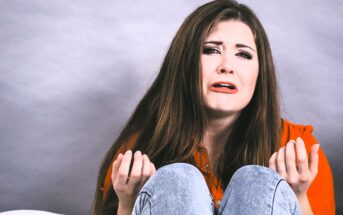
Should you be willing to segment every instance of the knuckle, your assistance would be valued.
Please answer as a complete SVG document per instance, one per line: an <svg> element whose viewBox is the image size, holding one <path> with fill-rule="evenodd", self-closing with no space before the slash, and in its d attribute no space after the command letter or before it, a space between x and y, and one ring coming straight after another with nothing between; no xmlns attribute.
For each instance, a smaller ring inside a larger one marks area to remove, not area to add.
<svg viewBox="0 0 343 215"><path fill-rule="evenodd" d="M136 173L131 173L130 178L131 179L135 180L139 180L141 176L140 174Z"/></svg>
<svg viewBox="0 0 343 215"><path fill-rule="evenodd" d="M124 178L128 177L127 176L127 174L123 172L119 172L117 177L121 179Z"/></svg>
<svg viewBox="0 0 343 215"><path fill-rule="evenodd" d="M301 157L303 156L299 157L298 158L298 162L301 163L306 163L307 162L307 158L305 157Z"/></svg>
<svg viewBox="0 0 343 215"><path fill-rule="evenodd" d="M290 173L287 178L287 180L290 184L294 184L298 182L299 180L299 179L298 175L294 174L295 173Z"/></svg>
<svg viewBox="0 0 343 215"><path fill-rule="evenodd" d="M295 184L299 181L297 179L293 177L289 177L288 179L287 177L287 182L291 184Z"/></svg>
<svg viewBox="0 0 343 215"><path fill-rule="evenodd" d="M292 154L287 154L286 156L286 160L294 160L294 155Z"/></svg>
<svg viewBox="0 0 343 215"><path fill-rule="evenodd" d="M302 174L299 176L299 181L302 182L307 182L310 178L310 174L307 172Z"/></svg>
<svg viewBox="0 0 343 215"><path fill-rule="evenodd" d="M130 175L130 180L134 181L135 182L140 180L142 176L142 174L138 172L132 172Z"/></svg>
<svg viewBox="0 0 343 215"><path fill-rule="evenodd" d="M143 172L143 177L146 178L150 176L150 172Z"/></svg>
<svg viewBox="0 0 343 215"><path fill-rule="evenodd" d="M277 159L278 164L279 163L283 163L284 162L284 158L282 156L278 156Z"/></svg>

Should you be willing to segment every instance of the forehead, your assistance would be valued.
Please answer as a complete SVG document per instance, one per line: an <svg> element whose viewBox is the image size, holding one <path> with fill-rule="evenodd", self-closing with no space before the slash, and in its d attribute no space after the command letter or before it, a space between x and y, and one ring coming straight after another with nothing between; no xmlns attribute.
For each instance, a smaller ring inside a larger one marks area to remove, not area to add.
<svg viewBox="0 0 343 215"><path fill-rule="evenodd" d="M240 21L234 20L229 20L225 21L221 21L215 24L210 30L207 36L206 40L214 40L229 41L237 43L239 42L243 43L247 43L251 45L255 45L255 39L254 35L252 31L248 25Z"/></svg>

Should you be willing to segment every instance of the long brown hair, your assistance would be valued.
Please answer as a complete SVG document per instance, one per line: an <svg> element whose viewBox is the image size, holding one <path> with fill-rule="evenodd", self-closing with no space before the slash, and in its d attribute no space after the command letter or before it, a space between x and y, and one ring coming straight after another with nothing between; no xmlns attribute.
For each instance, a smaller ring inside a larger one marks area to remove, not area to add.
<svg viewBox="0 0 343 215"><path fill-rule="evenodd" d="M116 214L118 200L113 189L109 190L107 201L103 202L101 189L104 185L105 174L111 163L115 154L122 145L127 143L128 139L133 135L139 133L138 138L132 151L139 150L148 155L157 168L173 162L193 162L193 152L202 140L208 120L206 114L202 91L202 82L200 60L204 41L212 28L216 23L226 20L238 20L248 25L254 34L259 60L259 73L254 93L250 102L235 122L215 171L222 182L222 187L226 187L232 175L239 167L249 164L266 165L272 152L277 148L280 140L281 121L279 107L278 89L272 56L268 40L265 31L255 14L246 6L230 0L217 0L201 6L188 16L176 34L164 59L159 74L132 114L126 125L106 155L100 168L95 196L92 209L92 214Z"/></svg>

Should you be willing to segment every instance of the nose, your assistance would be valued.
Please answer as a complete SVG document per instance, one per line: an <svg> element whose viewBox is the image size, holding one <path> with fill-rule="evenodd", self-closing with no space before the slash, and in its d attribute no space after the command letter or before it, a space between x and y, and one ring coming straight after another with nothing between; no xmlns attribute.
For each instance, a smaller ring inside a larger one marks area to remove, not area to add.
<svg viewBox="0 0 343 215"><path fill-rule="evenodd" d="M234 62L232 58L227 55L222 55L222 58L218 67L218 72L221 73L228 73L233 74L234 72Z"/></svg>

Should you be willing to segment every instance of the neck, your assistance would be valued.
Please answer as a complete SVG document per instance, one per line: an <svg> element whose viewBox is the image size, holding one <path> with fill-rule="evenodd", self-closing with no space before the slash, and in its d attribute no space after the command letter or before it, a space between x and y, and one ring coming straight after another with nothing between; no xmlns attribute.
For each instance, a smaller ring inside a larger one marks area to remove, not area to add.
<svg viewBox="0 0 343 215"><path fill-rule="evenodd" d="M234 123L237 119L239 115L239 113L227 114L223 115L218 113L208 112L208 122L203 139L202 143L207 150L209 155L210 160L213 160L218 153L218 152L222 151L229 136L232 129L232 127Z"/></svg>

